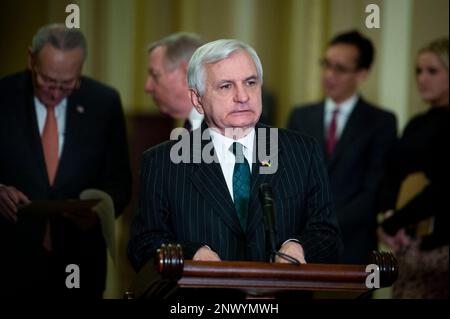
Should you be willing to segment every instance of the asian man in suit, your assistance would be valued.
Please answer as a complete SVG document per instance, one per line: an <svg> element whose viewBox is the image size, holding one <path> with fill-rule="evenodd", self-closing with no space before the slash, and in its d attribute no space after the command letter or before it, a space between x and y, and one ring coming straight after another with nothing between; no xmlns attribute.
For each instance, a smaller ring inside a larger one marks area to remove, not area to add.
<svg viewBox="0 0 450 319"><path fill-rule="evenodd" d="M258 193L262 184L267 184L272 188L277 229L276 248L282 257L277 256L275 262L287 262L293 258L283 259L287 254L301 263L337 262L341 249L341 238L333 207L322 155L316 142L311 138L301 134L258 124L262 108L261 95L263 72L260 60L254 49L242 42L235 40L218 40L206 44L196 50L189 63L188 80L191 99L197 111L205 116L205 121L198 130L181 134L182 138L171 140L147 150L144 154L141 172L139 208L132 225L128 256L136 271L140 271L146 263L154 257L156 251L162 244L175 243L181 244L185 258L201 261L218 261L225 260L244 261L268 261L265 240L264 216ZM188 147L187 156L180 160L176 149L181 145ZM202 139L195 139L202 134Z"/></svg>
<svg viewBox="0 0 450 319"><path fill-rule="evenodd" d="M325 100L314 104L297 107L290 116L288 128L312 136L319 142L321 152L325 157L338 219L342 232L344 244L343 262L359 264L368 262L369 253L376 248L376 221L377 207L375 198L385 166L386 156L396 140L396 120L393 114L369 103L358 93L359 87L368 76L374 55L374 49L371 41L355 30L337 35L330 43L322 61L322 81L326 96Z"/></svg>
<svg viewBox="0 0 450 319"><path fill-rule="evenodd" d="M28 56L29 69L0 79L0 212L0 243L2 258L0 273L2 285L2 294L26 296L101 298L105 288L106 268L106 249L98 216L90 210L53 215L24 216L17 214L19 205L38 200L52 200L78 198L82 191L93 188L104 192L112 198L116 216L122 213L130 198L131 182L124 116L118 91L80 74L86 55L86 40L78 29L68 29L61 24L43 26L35 35ZM71 272L66 273L66 267L72 264L79 266L79 288L69 289L65 281Z"/></svg>

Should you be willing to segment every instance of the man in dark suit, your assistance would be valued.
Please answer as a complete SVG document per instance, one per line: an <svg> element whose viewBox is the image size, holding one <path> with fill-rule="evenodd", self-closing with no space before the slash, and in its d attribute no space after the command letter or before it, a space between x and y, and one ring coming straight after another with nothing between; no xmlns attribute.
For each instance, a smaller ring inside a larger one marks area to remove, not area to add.
<svg viewBox="0 0 450 319"><path fill-rule="evenodd" d="M260 185L264 183L272 186L277 229L276 248L282 257L277 256L275 262L288 262L287 254L302 263L336 262L341 248L340 232L335 217L325 170L319 148L313 139L300 134L257 124L261 111L262 66L256 52L246 44L235 40L216 40L197 49L190 61L188 75L191 100L199 113L204 114L205 120L200 129L190 133L183 131L181 140L172 140L147 150L144 154L141 175L139 208L132 227L128 253L132 265L138 272L162 244L173 243L182 244L185 259L209 261L231 260L268 261L265 241L264 216L258 196ZM187 151L181 158L177 150Z"/></svg>
<svg viewBox="0 0 450 319"><path fill-rule="evenodd" d="M394 115L366 102L357 92L360 84L367 78L374 54L374 50L370 40L355 31L337 35L330 43L322 63L323 70L322 77L326 97L325 101L296 108L291 115L287 128L311 135L317 139L325 156L338 219L343 234L344 246L344 263L367 263L370 251L376 248L376 213L375 196L384 170L386 155L396 139L396 121Z"/></svg>
<svg viewBox="0 0 450 319"><path fill-rule="evenodd" d="M124 117L119 95L117 91L89 78L80 75L86 52L85 37L76 29L67 29L62 25L50 25L42 28L36 33L29 51L29 70L0 79L0 219L0 243L2 258L0 275L2 284L1 294L55 297L68 296L101 297L105 287L106 269L106 251L99 218L92 210L52 215L17 215L19 205L38 200L52 200L78 198L81 192L87 189L96 189L104 192L112 198L116 216L122 212L130 198L131 182ZM66 266L74 264L79 267L79 289L67 289L66 280L72 271L66 273Z"/></svg>

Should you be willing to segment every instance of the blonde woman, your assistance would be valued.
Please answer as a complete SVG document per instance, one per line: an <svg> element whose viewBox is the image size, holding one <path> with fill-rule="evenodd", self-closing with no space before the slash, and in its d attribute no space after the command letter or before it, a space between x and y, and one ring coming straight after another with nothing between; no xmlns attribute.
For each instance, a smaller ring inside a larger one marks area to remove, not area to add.
<svg viewBox="0 0 450 319"><path fill-rule="evenodd" d="M431 105L426 113L418 115L409 122L392 156L384 195L391 198L384 203L383 210L391 212L382 224L381 239L398 255L400 273L398 281L393 288L393 298L448 298L448 267L449 249L448 224L449 204L447 190L449 178L449 158L447 149L449 141L449 109L448 38L434 41L419 51L416 64L417 85L422 99ZM396 211L392 210L402 181L408 175L417 172L423 172L429 181L428 185L402 208ZM418 223L431 217L434 221L432 232L424 236L417 236L416 227Z"/></svg>

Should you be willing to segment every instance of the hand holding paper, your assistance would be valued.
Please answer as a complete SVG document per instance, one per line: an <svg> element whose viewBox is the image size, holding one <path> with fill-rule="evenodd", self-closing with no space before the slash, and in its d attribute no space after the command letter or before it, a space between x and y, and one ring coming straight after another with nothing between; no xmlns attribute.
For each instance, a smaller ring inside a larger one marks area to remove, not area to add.
<svg viewBox="0 0 450 319"><path fill-rule="evenodd" d="M17 222L17 214L16 216L18 210L17 206L20 204L26 204L30 202L26 195L25 195L14 187L10 186L2 185L0 183L0 216L4 217L8 220L14 223Z"/></svg>

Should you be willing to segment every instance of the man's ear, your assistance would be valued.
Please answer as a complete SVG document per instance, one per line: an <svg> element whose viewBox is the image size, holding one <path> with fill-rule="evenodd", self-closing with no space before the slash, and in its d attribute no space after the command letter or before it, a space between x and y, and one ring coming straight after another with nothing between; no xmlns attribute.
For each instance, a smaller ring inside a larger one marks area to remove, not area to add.
<svg viewBox="0 0 450 319"><path fill-rule="evenodd" d="M182 70L183 72L186 76L187 79L188 67L188 62L184 61L181 61L179 65L179 66Z"/></svg>
<svg viewBox="0 0 450 319"><path fill-rule="evenodd" d="M203 105L202 107L201 99L200 95L193 89L189 89L189 91L191 102L196 109L200 114L204 114Z"/></svg>
<svg viewBox="0 0 450 319"><path fill-rule="evenodd" d="M185 88L188 88L188 82L187 78L188 68L188 63L185 61L180 62L180 63L177 68L177 72L179 72L179 81L181 81L181 85Z"/></svg>
<svg viewBox="0 0 450 319"><path fill-rule="evenodd" d="M366 80L369 74L369 70L367 69L360 69L362 70L358 71L357 78L359 84Z"/></svg>

